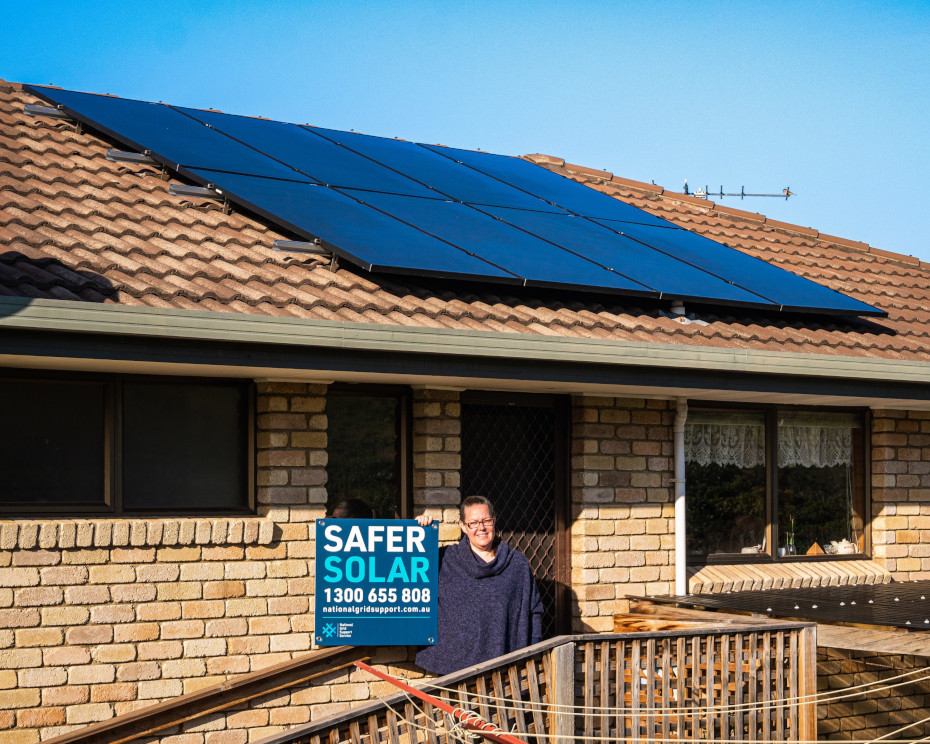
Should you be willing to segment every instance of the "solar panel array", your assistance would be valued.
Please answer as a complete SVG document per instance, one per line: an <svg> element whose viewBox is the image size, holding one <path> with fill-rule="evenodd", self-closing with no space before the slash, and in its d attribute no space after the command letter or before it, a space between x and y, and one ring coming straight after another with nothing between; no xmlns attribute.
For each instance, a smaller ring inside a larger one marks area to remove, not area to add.
<svg viewBox="0 0 930 744"><path fill-rule="evenodd" d="M234 203L262 215L284 229L309 240L320 240L338 255L368 271L431 276L772 309L851 315L884 315L876 308L691 232L522 159L161 104L28 85L25 89L60 107L66 113L131 148L149 155L195 183L213 186Z"/></svg>

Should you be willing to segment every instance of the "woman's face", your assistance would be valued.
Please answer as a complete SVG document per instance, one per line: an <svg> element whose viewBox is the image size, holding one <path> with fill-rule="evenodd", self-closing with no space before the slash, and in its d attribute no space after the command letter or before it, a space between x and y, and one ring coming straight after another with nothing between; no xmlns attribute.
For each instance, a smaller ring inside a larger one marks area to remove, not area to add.
<svg viewBox="0 0 930 744"><path fill-rule="evenodd" d="M464 513L464 520L460 522L460 527L466 535L472 547L478 550L487 551L492 549L495 538L495 526L487 505L477 504L466 507Z"/></svg>

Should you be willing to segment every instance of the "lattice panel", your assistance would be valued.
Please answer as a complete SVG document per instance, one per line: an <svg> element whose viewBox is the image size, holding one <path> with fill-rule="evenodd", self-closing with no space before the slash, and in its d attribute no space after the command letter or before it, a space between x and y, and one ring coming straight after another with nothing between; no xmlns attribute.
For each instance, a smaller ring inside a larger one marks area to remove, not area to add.
<svg viewBox="0 0 930 744"><path fill-rule="evenodd" d="M556 458L554 433L557 422L556 409L546 406L466 404L462 408L462 496L481 494L492 500L498 512L498 531L503 539L526 555L536 577L545 607L543 622L543 637L554 635L555 629L558 559L556 548Z"/></svg>

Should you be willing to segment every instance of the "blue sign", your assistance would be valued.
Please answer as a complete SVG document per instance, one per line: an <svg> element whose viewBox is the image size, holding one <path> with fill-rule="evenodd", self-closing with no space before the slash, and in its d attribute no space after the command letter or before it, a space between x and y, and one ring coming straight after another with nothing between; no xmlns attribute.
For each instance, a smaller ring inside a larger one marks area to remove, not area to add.
<svg viewBox="0 0 930 744"><path fill-rule="evenodd" d="M438 523L423 528L413 520L349 519L328 518L316 520L315 633L316 644L325 646L346 645L431 645L437 640Z"/></svg>

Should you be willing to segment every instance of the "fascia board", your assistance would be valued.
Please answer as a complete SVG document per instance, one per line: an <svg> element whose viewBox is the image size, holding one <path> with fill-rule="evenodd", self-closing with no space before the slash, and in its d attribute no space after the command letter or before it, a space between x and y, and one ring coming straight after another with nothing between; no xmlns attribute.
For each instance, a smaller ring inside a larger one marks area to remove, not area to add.
<svg viewBox="0 0 930 744"><path fill-rule="evenodd" d="M217 312L138 307L38 299L0 298L0 328L208 341L220 341L261 345L270 344L373 352L386 351L433 355L570 362L589 364L753 373L758 374L919 383L930 383L930 362L877 358L682 345L499 332L444 329L278 317Z"/></svg>

